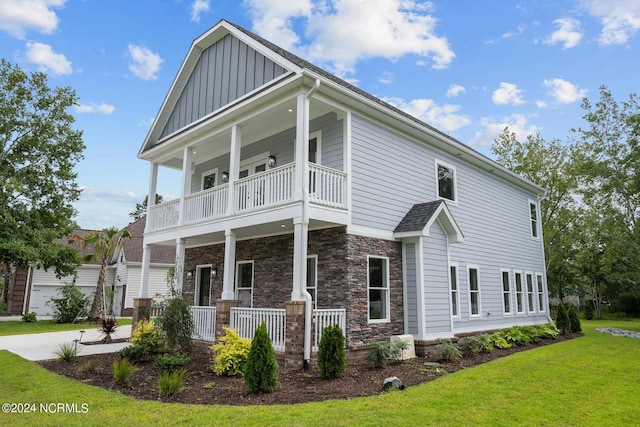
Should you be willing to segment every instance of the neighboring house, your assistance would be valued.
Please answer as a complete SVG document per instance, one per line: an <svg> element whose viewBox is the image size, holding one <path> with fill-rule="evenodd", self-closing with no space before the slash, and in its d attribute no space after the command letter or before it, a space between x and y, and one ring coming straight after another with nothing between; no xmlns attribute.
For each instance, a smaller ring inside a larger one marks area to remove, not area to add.
<svg viewBox="0 0 640 427"><path fill-rule="evenodd" d="M311 333L300 325L307 325L313 300L314 309L340 310L348 348L353 351L398 334L411 334L418 348L436 339L512 326L550 322L538 199L544 190L508 170L446 134L242 28L223 20L194 41L140 150L139 157L151 162L150 199L154 201L159 167L182 169L182 193L179 199L149 207L144 249L140 311L152 293L145 292L154 251L175 246L178 267L184 269L182 288L195 305L217 305L217 331L239 307L286 309L286 357L308 360Z"/></svg>
<svg viewBox="0 0 640 427"><path fill-rule="evenodd" d="M19 270L14 291L14 300L12 314L21 314L34 311L37 315L54 315L52 308L48 303L52 297L59 297L58 290L66 283L75 283L82 292L89 297L93 298L100 270L100 264L95 262L81 264L77 269L76 275L58 279L53 269L47 271L33 267ZM143 233L146 218L143 218L126 226L134 238L125 240L123 248L119 248L107 268L106 289L113 292L114 314L130 317L133 305L133 296L137 296L139 291L140 275L142 257ZM166 294L167 287L166 276L168 271L174 264L175 250L171 249L167 251L159 250L154 254L150 267L151 275L149 288L153 293ZM75 246L80 251L82 256L92 254L92 247L81 249L77 242L71 243L66 239L60 239L59 243ZM78 229L73 234L83 236L95 230Z"/></svg>

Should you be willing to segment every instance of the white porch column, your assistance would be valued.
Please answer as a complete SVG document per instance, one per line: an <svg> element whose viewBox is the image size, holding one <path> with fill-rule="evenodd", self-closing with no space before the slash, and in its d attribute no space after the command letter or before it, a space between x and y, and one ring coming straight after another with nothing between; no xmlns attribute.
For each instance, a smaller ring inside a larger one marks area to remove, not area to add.
<svg viewBox="0 0 640 427"><path fill-rule="evenodd" d="M145 230L151 230L150 226L149 215L153 206L155 205L156 194L157 190L158 170L158 164L154 162L151 162L150 174L148 195L147 202L147 220L145 226Z"/></svg>
<svg viewBox="0 0 640 427"><path fill-rule="evenodd" d="M147 244L144 244L143 249L142 262L140 287L138 297L141 298L148 298L148 288L150 268L151 250L151 246Z"/></svg>
<svg viewBox="0 0 640 427"><path fill-rule="evenodd" d="M178 238L176 241L175 269L175 287L177 292L182 292L183 285L184 269L185 253L185 249L186 239L182 238Z"/></svg>
<svg viewBox="0 0 640 427"><path fill-rule="evenodd" d="M236 236L234 230L226 230L225 235L225 253L224 264L223 287L221 298L223 300L235 300L234 283L235 264L236 252Z"/></svg>
<svg viewBox="0 0 640 427"><path fill-rule="evenodd" d="M296 121L296 136L295 159L295 175L294 200L303 200L305 191L308 172L308 141L309 137L308 120L308 100L304 93L297 96Z"/></svg>
<svg viewBox="0 0 640 427"><path fill-rule="evenodd" d="M185 220L185 196L191 193L192 164L192 159L193 149L190 147L185 147L183 153L182 180L181 196L180 200L179 209L179 218L178 225L183 225Z"/></svg>
<svg viewBox="0 0 640 427"><path fill-rule="evenodd" d="M241 140L242 140L240 127L237 124L232 126L231 133L230 160L228 196L227 214L231 215L235 212L236 200L235 188L234 183L239 174L241 150Z"/></svg>
<svg viewBox="0 0 640 427"><path fill-rule="evenodd" d="M294 218L294 249L293 272L293 289L291 295L291 301L305 301L304 292L306 287L307 267L307 255L308 233L308 220L306 223L300 218Z"/></svg>

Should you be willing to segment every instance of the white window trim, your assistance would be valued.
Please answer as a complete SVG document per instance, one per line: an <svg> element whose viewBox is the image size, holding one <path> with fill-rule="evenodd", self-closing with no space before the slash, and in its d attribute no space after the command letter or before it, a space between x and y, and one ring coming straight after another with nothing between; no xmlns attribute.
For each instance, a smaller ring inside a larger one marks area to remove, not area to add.
<svg viewBox="0 0 640 427"><path fill-rule="evenodd" d="M525 277L524 288L525 286L526 303L527 313L536 313L536 300L537 298L535 278L534 273L530 271L526 271L524 277ZM529 292L528 284L528 280L529 276L531 279L531 292ZM530 306L529 302L531 302L534 307ZM529 298L531 295L531 301Z"/></svg>
<svg viewBox="0 0 640 427"><path fill-rule="evenodd" d="M456 301L457 313L455 316L453 313L453 298L451 298L451 303L450 309L451 317L454 319L461 319L460 293L459 266L457 262L449 262L449 289L450 295L453 291L451 288L452 281L451 280L451 268L454 267L455 269L455 276L457 288L456 291L456 297L455 295Z"/></svg>
<svg viewBox="0 0 640 427"><path fill-rule="evenodd" d="M528 212L527 216L529 224L530 234L531 239L536 240L540 240L541 229L540 228L540 211L539 206L537 201L530 199L528 201ZM534 229L532 224L531 215L531 206L535 206L536 215L536 219L535 230L537 235L534 236Z"/></svg>
<svg viewBox="0 0 640 427"><path fill-rule="evenodd" d="M368 255L367 258L367 315L368 323L390 323L390 274L389 270L390 266L388 257ZM386 264L386 276L385 280L386 286L385 288L372 288L375 289L386 289L387 294L386 297L386 317L382 319L370 319L370 302L369 293L370 289L369 266L369 259L380 259L385 260Z"/></svg>
<svg viewBox="0 0 640 427"><path fill-rule="evenodd" d="M444 200L455 205L459 204L458 203L457 176L457 168L451 164L436 158L435 161L435 172L434 170L435 178L435 187L436 195L437 199ZM442 166L452 170L453 172L453 186L454 200L449 199L444 197L441 197L439 193L439 185L438 166Z"/></svg>
<svg viewBox="0 0 640 427"><path fill-rule="evenodd" d="M307 258L307 263L312 258L315 262L315 267L314 271L315 275L314 280L315 288L315 298L313 302L315 303L315 308L319 308L318 305L318 256L319 255L316 254L312 255L308 255ZM307 273L308 275L308 270Z"/></svg>
<svg viewBox="0 0 640 427"><path fill-rule="evenodd" d="M317 162L316 160L315 164L320 165L322 165L322 130L318 130L313 132L309 134L309 141L314 138L317 138L317 149L316 153L317 157ZM297 140L298 139L294 138L294 159L296 154L297 144L296 145Z"/></svg>
<svg viewBox="0 0 640 427"><path fill-rule="evenodd" d="M522 315L527 313L525 309L526 305L525 297L526 291L526 286L525 277L523 271L519 270L514 270L514 279L515 301L515 311L516 315ZM517 295L518 297L517 283L516 279L517 275L520 275L521 283L522 311L519 311L517 305Z"/></svg>
<svg viewBox="0 0 640 427"><path fill-rule="evenodd" d="M472 319L482 318L482 312L483 314L482 305L482 295L481 288L480 269L478 265L472 264L467 264L467 284L468 296L469 308L468 306L469 314L469 318ZM475 269L477 273L477 278L478 290L476 291L478 295L478 314L472 314L472 309L471 296L472 292L471 287L471 279L470 271Z"/></svg>
<svg viewBox="0 0 640 427"><path fill-rule="evenodd" d="M507 317L512 317L515 311L514 308L513 294L514 288L512 285L515 281L513 283L511 280L512 278L510 269L504 268L500 268L500 283L502 299L503 312L503 316ZM507 313L504 301L504 296L507 292L504 291L504 287L503 276L504 272L508 274L509 284L509 288L508 292L509 296L509 310Z"/></svg>
<svg viewBox="0 0 640 427"><path fill-rule="evenodd" d="M205 177L215 173L215 180L214 187L218 186L220 182L220 178L218 172L219 168L216 168L218 167L205 171L201 174L201 181L200 190L204 190L204 181Z"/></svg>
<svg viewBox="0 0 640 427"><path fill-rule="evenodd" d="M543 274L538 272L539 273L535 273L535 287L536 285L535 293L537 298L536 298L538 302L538 307L539 313L545 313L545 289L544 276ZM540 278L540 282L542 287L542 289L538 289L538 278ZM542 305L540 302L540 296L542 296Z"/></svg>
<svg viewBox="0 0 640 427"><path fill-rule="evenodd" d="M200 292L201 283L200 282L200 270L204 268L210 268L213 270L212 264L203 264L199 265L196 265L195 274L195 284L194 301L194 305L198 307L198 299ZM211 281L212 277L210 276L209 298L209 302L211 306Z"/></svg>
<svg viewBox="0 0 640 427"><path fill-rule="evenodd" d="M254 296L253 290L255 274L255 269L254 260L244 260L242 261L237 261L236 266L235 283L234 290L235 298L239 300L239 292L238 294L239 289L251 289L251 298L250 307L253 307L253 294ZM239 266L245 264L252 264L252 269L251 286L250 288L246 287L240 288L238 286L239 276L238 272Z"/></svg>

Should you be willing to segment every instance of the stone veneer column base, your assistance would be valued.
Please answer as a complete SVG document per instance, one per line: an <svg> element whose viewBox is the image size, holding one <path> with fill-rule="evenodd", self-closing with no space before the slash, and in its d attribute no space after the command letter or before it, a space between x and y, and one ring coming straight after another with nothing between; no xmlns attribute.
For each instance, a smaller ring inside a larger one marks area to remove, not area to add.
<svg viewBox="0 0 640 427"><path fill-rule="evenodd" d="M142 320L150 320L150 315L152 300L152 298L133 298L133 303L134 305L132 317L132 331L138 322Z"/></svg>
<svg viewBox="0 0 640 427"><path fill-rule="evenodd" d="M216 338L224 334L223 327L230 327L230 308L240 307L240 300L225 300L217 299L216 302L216 311L215 336Z"/></svg>
<svg viewBox="0 0 640 427"><path fill-rule="evenodd" d="M300 368L304 367L304 340L305 318L305 307L306 303L303 301L285 301L286 319L286 323L284 365L286 367Z"/></svg>

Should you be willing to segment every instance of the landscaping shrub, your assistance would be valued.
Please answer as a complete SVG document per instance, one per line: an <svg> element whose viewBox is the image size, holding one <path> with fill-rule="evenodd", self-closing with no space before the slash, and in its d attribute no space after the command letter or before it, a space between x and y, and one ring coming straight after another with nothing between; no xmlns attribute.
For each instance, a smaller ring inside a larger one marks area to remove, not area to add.
<svg viewBox="0 0 640 427"><path fill-rule="evenodd" d="M624 292L619 294L618 298L616 299L615 303L617 310L624 312L627 316L632 317L640 317L640 296L633 292Z"/></svg>
<svg viewBox="0 0 640 427"><path fill-rule="evenodd" d="M570 331L571 327L570 322L568 315L567 309L565 307L563 303L559 303L557 310L556 321L556 326L559 330L561 334L565 334Z"/></svg>
<svg viewBox="0 0 640 427"><path fill-rule="evenodd" d="M483 353L489 353L494 350L494 345L489 334L483 333L485 334L482 334L477 336L478 340L478 344L480 348Z"/></svg>
<svg viewBox="0 0 640 427"><path fill-rule="evenodd" d="M490 335L490 340L493 346L493 347L501 349L507 349L512 347L512 344L508 342L507 341L503 336L501 331L497 331Z"/></svg>
<svg viewBox="0 0 640 427"><path fill-rule="evenodd" d="M88 316L88 308L91 300L73 283L65 283L57 292L59 297L50 299L46 304L51 307L54 313L54 320L58 323L70 323L79 318L84 318Z"/></svg>
<svg viewBox="0 0 640 427"><path fill-rule="evenodd" d="M37 317L35 312L29 312L31 313L27 313L23 314L21 319L23 322L30 323L34 323L37 321Z"/></svg>
<svg viewBox="0 0 640 427"><path fill-rule="evenodd" d="M323 377L331 379L342 377L346 368L345 338L342 330L337 324L332 326L328 326L324 328L319 346L317 358L317 362L320 373Z"/></svg>
<svg viewBox="0 0 640 427"><path fill-rule="evenodd" d="M575 311L574 307L570 307L567 311L567 315L569 319L570 329L571 333L578 333L582 331L581 326L581 324L576 311Z"/></svg>
<svg viewBox="0 0 640 427"><path fill-rule="evenodd" d="M110 316L100 318L100 326L99 330L103 336L102 343L111 343L112 339L111 335L116 331L117 327L117 322L115 317Z"/></svg>
<svg viewBox="0 0 640 427"><path fill-rule="evenodd" d="M255 332L247 358L243 372L243 376L248 389L249 393L254 394L260 392L264 392L269 393L275 390L278 383L278 366L272 344L265 325L264 320Z"/></svg>
<svg viewBox="0 0 640 427"><path fill-rule="evenodd" d="M174 350L178 344L182 352L190 353L193 347L192 342L192 337L194 329L193 319L189 310L190 302L177 291L173 291L168 298L164 300L163 304L164 308L162 314L155 319L155 323L158 328L163 331L166 338L166 344L169 350Z"/></svg>
<svg viewBox="0 0 640 427"><path fill-rule="evenodd" d="M588 300L585 302L584 311L584 316L586 320L592 320L594 317L595 313L592 300Z"/></svg>
<svg viewBox="0 0 640 427"><path fill-rule="evenodd" d="M54 352L54 353L59 359L64 361L69 362L75 359L78 355L77 342L71 343L64 343L60 344L59 349Z"/></svg>
<svg viewBox="0 0 640 427"><path fill-rule="evenodd" d="M459 348L449 340L447 340L435 345L434 350L434 355L440 360L444 360L456 363L462 361L462 354Z"/></svg>
<svg viewBox="0 0 640 427"><path fill-rule="evenodd" d="M131 341L134 345L142 348L145 354L153 354L163 350L165 343L165 338L163 332L157 328L155 326L153 321L140 320L136 325L132 332Z"/></svg>
<svg viewBox="0 0 640 427"><path fill-rule="evenodd" d="M538 337L548 339L554 339L560 333L558 329L555 325L551 324L543 324L539 325L535 325L535 329Z"/></svg>
<svg viewBox="0 0 640 427"><path fill-rule="evenodd" d="M124 384L135 371L137 369L126 359L122 359L118 360L114 360L112 366L113 373L116 383L120 384Z"/></svg>
<svg viewBox="0 0 640 427"><path fill-rule="evenodd" d="M187 370L184 368L168 372L163 372L158 382L158 387L160 395L164 397L170 397L177 393L180 389L185 376L186 376Z"/></svg>
<svg viewBox="0 0 640 427"><path fill-rule="evenodd" d="M396 341L392 342L388 341L389 342L375 342L370 345L370 349L367 355L367 362L373 367L382 369L387 366L388 362L392 360L397 360L401 358L403 350L407 348L409 344L404 341Z"/></svg>
<svg viewBox="0 0 640 427"><path fill-rule="evenodd" d="M134 345L122 348L121 350L117 352L120 357L128 360L133 363L137 362L140 360L146 355L145 348L139 345Z"/></svg>
<svg viewBox="0 0 640 427"><path fill-rule="evenodd" d="M458 346L463 356L473 356L481 351L479 336L468 336L460 339L458 343Z"/></svg>
<svg viewBox="0 0 640 427"><path fill-rule="evenodd" d="M187 355L179 353L173 354L165 354L157 357L155 361L156 366L164 373L166 372L170 373L179 369L185 368L190 358Z"/></svg>
<svg viewBox="0 0 640 427"><path fill-rule="evenodd" d="M244 367L251 345L251 340L239 336L236 331L228 327L224 327L224 334L217 340L219 341L210 347L213 352L212 363L212 369L218 375L225 375L232 376L242 374Z"/></svg>

